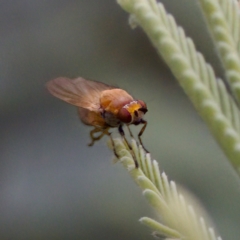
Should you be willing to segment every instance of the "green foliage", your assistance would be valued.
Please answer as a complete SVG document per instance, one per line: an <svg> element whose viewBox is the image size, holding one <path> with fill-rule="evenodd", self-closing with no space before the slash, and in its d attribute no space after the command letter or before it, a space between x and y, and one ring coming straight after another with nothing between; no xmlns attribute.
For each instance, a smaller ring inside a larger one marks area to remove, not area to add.
<svg viewBox="0 0 240 240"><path fill-rule="evenodd" d="M187 191L182 188L179 190L174 181L169 181L166 174L160 172L157 161L151 159L150 153L146 154L141 146L138 147L134 139L132 142L133 151L129 150L124 143L125 140L115 139L114 142L116 152L119 156L119 160L128 171L134 180L140 187L143 191L143 194L147 201L153 208L159 217L161 217L161 223L148 217L142 217L139 221L154 231L154 235L169 239L208 240L221 240L221 237L216 237L213 229L209 227L209 222L207 215L196 201ZM140 167L136 169L133 156L137 159Z"/></svg>
<svg viewBox="0 0 240 240"><path fill-rule="evenodd" d="M167 13L163 5L153 0L117 0L121 7L130 13L131 26L140 26L146 33L158 52L163 58L182 87L207 125L235 169L239 174L240 164L240 116L238 107L231 95L229 94L223 81L215 76L213 68L205 60L203 55L196 50L193 41L185 35L184 30L176 24L174 17ZM234 72L234 79L236 79L238 68L233 68L233 66L238 66L238 61L240 57L236 47L234 48L239 43L236 31L231 25L235 22L229 19L229 11L225 11L228 18L224 18L225 24L221 23L221 27L226 27L225 32L231 27L232 31L229 30L226 35L234 35L231 40L221 39L217 44L221 46L223 40L226 40L225 45L231 43L228 48L234 52L234 57L230 59L231 52L224 51L224 59L226 58L228 63L226 64L230 70L226 70L226 74L229 76ZM206 15L210 14L210 21L215 11L225 12L219 8L224 4L220 4L218 0L199 0L204 6L203 10L206 10ZM223 1L228 2L234 6L235 15L239 23L239 17L238 6L235 0ZM236 91L238 81L228 81ZM217 24L220 21L212 21ZM234 65L227 64L231 62ZM217 25L215 28L220 29Z"/></svg>
<svg viewBox="0 0 240 240"><path fill-rule="evenodd" d="M216 48L218 51L220 58L225 69L226 76L230 86L237 99L238 103L240 102L240 60L239 56L240 50L240 17L238 5L237 1L231 0L199 0L206 20L208 24L209 29L212 34Z"/></svg>
<svg viewBox="0 0 240 240"><path fill-rule="evenodd" d="M229 86L234 96L229 93L223 79L216 78L213 67L206 62L203 55L197 51L191 38L187 37L182 27L177 26L174 17L166 12L163 4L153 0L117 0L120 6L130 14L129 23L132 28L139 26L143 29L158 52L165 61L213 135L237 173L240 174L240 115L239 111L240 95L240 16L239 3L235 0L198 0L221 60ZM133 152L128 150L120 140L115 140L116 150L124 166L129 170L132 177L143 190L143 194L149 203L161 217L163 224L145 216L139 220L154 230L155 235L169 239L189 239L220 240L206 221L202 209L185 190L180 194L174 182L169 181L165 173L160 173L157 162L150 159L150 155L145 153L142 148L138 148L133 140L134 155L137 159L140 167L136 170L132 157Z"/></svg>

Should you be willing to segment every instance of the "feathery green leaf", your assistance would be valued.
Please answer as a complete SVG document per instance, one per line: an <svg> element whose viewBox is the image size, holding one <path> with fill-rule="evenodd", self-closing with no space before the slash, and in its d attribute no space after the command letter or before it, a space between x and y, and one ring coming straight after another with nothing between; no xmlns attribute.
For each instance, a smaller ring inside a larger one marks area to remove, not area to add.
<svg viewBox="0 0 240 240"><path fill-rule="evenodd" d="M239 104L240 102L240 21L239 6L237 0L199 0L210 31L222 62L226 72L226 76L230 86Z"/></svg>
<svg viewBox="0 0 240 240"><path fill-rule="evenodd" d="M240 174L240 146L239 123L240 116L238 108L235 102L229 94L222 80L216 78L211 65L206 62L202 54L196 51L195 45L191 39L185 35L184 30L180 27L178 27L173 17L167 13L163 5L153 0L118 0L118 3L133 16L131 21L135 20L135 23L142 27L158 51L164 59L194 105L199 113L206 123L234 167ZM204 2L217 0L202 0Z"/></svg>
<svg viewBox="0 0 240 240"><path fill-rule="evenodd" d="M209 227L207 223L202 216L205 215L205 219L207 218L201 207L191 196L186 190L181 189L181 193L180 193L174 181L169 181L167 176L165 173L161 173L158 167L158 163L154 160L152 160L150 154L146 154L141 146L138 147L134 139L132 142L133 151L130 151L121 139L114 139L114 144L116 152L120 157L119 160L128 171L134 180L140 187L143 191L143 195L156 212L161 218L161 223L148 217L144 217L139 220L153 230L155 235L159 235L165 238L196 240L221 240L217 238L213 229ZM138 168L133 168L134 162L132 154L138 159L139 166L143 166Z"/></svg>

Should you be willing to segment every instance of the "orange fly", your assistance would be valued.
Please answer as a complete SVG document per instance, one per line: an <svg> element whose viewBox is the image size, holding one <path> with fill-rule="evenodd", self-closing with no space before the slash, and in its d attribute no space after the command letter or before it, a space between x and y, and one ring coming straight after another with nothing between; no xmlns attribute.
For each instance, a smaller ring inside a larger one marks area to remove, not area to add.
<svg viewBox="0 0 240 240"><path fill-rule="evenodd" d="M93 126L95 128L90 131L91 143L90 141L89 146L93 145L95 141L100 140L105 135L112 136L108 129L117 127L120 133L126 141L123 129L123 125L135 125L144 124L138 135L140 143L142 146L141 136L147 126L147 122L143 118L144 114L148 111L145 103L141 100L136 100L124 90L111 86L105 84L100 82L87 80L81 77L73 79L63 77L59 77L48 82L46 86L49 92L54 96L66 102L78 107L78 113L82 122L87 125ZM101 133L97 136L95 136L96 133Z"/></svg>

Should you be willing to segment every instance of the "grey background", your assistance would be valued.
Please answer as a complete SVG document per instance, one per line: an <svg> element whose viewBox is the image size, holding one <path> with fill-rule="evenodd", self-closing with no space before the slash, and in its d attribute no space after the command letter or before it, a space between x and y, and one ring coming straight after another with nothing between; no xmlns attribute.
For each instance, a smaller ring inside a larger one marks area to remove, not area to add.
<svg viewBox="0 0 240 240"><path fill-rule="evenodd" d="M239 180L202 121L182 91L166 66L157 55L141 29L131 30L127 23L128 15L112 0L99 1L93 0L0 1L0 156L0 239L151 239L150 230L139 224L137 220L143 216L154 216L150 208L142 197L141 191L135 185L120 164L112 164L113 155L106 146L106 138L91 148L87 147L89 140L89 128L80 124L75 108L56 99L49 95L44 86L47 81L58 76L76 77L81 76L121 87L136 97L146 101L149 111L146 116L149 123L143 137L144 143L169 177L192 191L199 199L212 217L222 237L229 240L240 238ZM214 66L217 76L222 76L221 67L197 6L196 1L190 0L163 0L170 13L175 15L178 22L195 41L197 47ZM135 135L139 128L133 127Z"/></svg>

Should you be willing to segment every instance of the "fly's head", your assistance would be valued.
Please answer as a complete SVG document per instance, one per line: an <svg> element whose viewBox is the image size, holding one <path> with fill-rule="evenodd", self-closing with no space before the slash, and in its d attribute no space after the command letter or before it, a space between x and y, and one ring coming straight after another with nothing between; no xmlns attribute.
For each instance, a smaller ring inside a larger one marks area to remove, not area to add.
<svg viewBox="0 0 240 240"><path fill-rule="evenodd" d="M134 100L136 101L131 101L131 102L125 105L119 110L118 115L118 119L122 122L126 124L132 124L137 125L142 122L143 117L148 110L146 104L141 100Z"/></svg>

